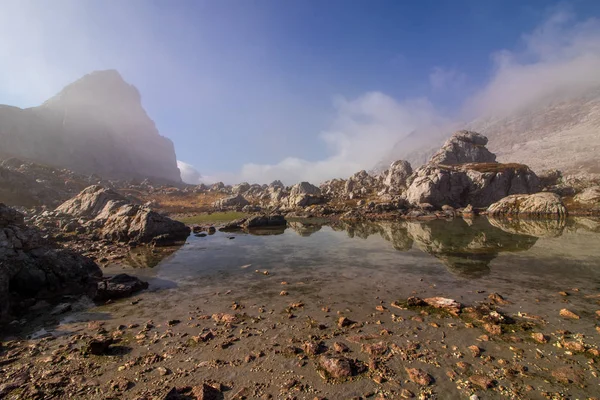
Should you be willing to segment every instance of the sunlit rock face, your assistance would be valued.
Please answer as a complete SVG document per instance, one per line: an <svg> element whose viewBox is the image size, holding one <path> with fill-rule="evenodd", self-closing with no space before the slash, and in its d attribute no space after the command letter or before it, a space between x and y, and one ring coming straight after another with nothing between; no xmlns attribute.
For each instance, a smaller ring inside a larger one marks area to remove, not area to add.
<svg viewBox="0 0 600 400"><path fill-rule="evenodd" d="M23 109L7 106L0 106L0 157L17 157L45 164L67 168L80 173L88 174L95 173L107 178L130 179L151 178L155 180L181 182L180 172L178 168L173 143L168 139L160 135L155 125L142 107L140 94L135 87L126 83L116 70L94 72L65 87L61 92L38 107Z"/></svg>
<svg viewBox="0 0 600 400"><path fill-rule="evenodd" d="M408 187L404 195L407 201L414 205L425 203L430 204L437 208L447 205L455 207L463 207L470 205L477 207L485 207L507 196L515 194L528 194L538 192L540 185L538 177L528 166L521 164L503 164L495 162L496 156L487 150L486 145L488 141L486 137L475 132L467 131L457 131L437 153L433 155L429 162L416 170L408 180Z"/></svg>

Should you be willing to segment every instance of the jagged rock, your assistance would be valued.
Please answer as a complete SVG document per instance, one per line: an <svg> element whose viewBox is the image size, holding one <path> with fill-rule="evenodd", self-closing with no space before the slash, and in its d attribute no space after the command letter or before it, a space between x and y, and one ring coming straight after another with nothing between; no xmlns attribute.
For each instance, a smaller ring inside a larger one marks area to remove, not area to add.
<svg viewBox="0 0 600 400"><path fill-rule="evenodd" d="M574 201L581 203L592 205L600 205L600 186L594 186L585 189L574 197Z"/></svg>
<svg viewBox="0 0 600 400"><path fill-rule="evenodd" d="M0 320L4 320L8 315L13 294L24 298L48 296L69 293L94 293L97 281L102 275L101 270L92 260L65 249L43 238L38 229L25 226L23 215L0 203Z"/></svg>
<svg viewBox="0 0 600 400"><path fill-rule="evenodd" d="M560 197L556 194L548 192L541 192L529 195L512 195L504 198L493 204L488 207L488 214L492 216L513 215L540 216L546 216L565 217L568 211L562 202Z"/></svg>
<svg viewBox="0 0 600 400"><path fill-rule="evenodd" d="M476 207L486 207L499 200L509 195L534 193L538 191L539 181L535 173L523 164L473 163L453 166L437 165L427 165L420 168L411 176L409 186L405 193L406 199L412 204L429 203L438 209L447 204L456 208L466 206L470 204Z"/></svg>
<svg viewBox="0 0 600 400"><path fill-rule="evenodd" d="M218 200L214 203L214 207L219 209L233 207L242 207L246 206L250 204L241 194L237 194L237 195L225 198Z"/></svg>
<svg viewBox="0 0 600 400"><path fill-rule="evenodd" d="M89 219L89 227L99 227L100 235L110 240L125 242L152 243L166 245L183 241L189 236L190 230L186 225L155 212L146 207L132 204L125 197L114 191L95 185L84 189L81 193L64 203L56 209L56 212L79 218Z"/></svg>
<svg viewBox="0 0 600 400"><path fill-rule="evenodd" d="M409 162L403 160L399 160L392 163L385 177L384 184L392 190L396 192L406 189L407 181L410 176L413 172L412 168Z"/></svg>
<svg viewBox="0 0 600 400"><path fill-rule="evenodd" d="M148 288L148 283L137 278L126 274L120 274L104 279L97 284L97 291L94 300L99 301L105 301L111 299L116 299L129 296L134 293Z"/></svg>
<svg viewBox="0 0 600 400"><path fill-rule="evenodd" d="M497 157L485 147L488 141L487 137L475 132L465 130L461 130L453 134L446 142L438 152L433 155L429 162L431 164L452 165L470 163L494 163Z"/></svg>
<svg viewBox="0 0 600 400"><path fill-rule="evenodd" d="M306 207L314 204L318 204L323 201L323 197L321 196L321 192L319 188L307 182L300 182L300 183L293 185L290 192L288 204L289 207Z"/></svg>
<svg viewBox="0 0 600 400"><path fill-rule="evenodd" d="M65 87L60 93L45 102L41 106L25 109L0 105L0 132L1 152L47 165L64 167L83 174L96 173L109 178L125 179L150 177L161 180L181 182L173 144L170 140L160 135L154 123L148 116L142 106L140 94L136 88L125 82L116 70L95 71Z"/></svg>
<svg viewBox="0 0 600 400"><path fill-rule="evenodd" d="M250 188L251 187L249 183L245 182L242 182L242 183L235 185L232 188L232 193L236 195L241 194L247 192Z"/></svg>
<svg viewBox="0 0 600 400"><path fill-rule="evenodd" d="M283 189L284 187L283 183L279 180L276 180L272 182L268 185L268 188L272 188Z"/></svg>

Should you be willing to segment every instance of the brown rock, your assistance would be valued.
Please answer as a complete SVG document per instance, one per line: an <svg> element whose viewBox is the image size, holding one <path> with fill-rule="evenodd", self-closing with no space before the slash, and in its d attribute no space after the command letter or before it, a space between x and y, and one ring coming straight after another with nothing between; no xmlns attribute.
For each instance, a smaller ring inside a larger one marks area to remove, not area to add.
<svg viewBox="0 0 600 400"><path fill-rule="evenodd" d="M86 353L94 355L103 355L107 353L110 346L116 342L113 338L105 337L96 337L88 342L85 349Z"/></svg>
<svg viewBox="0 0 600 400"><path fill-rule="evenodd" d="M198 400L221 400L223 397L221 391L205 383L203 385L192 387L192 393L196 398Z"/></svg>
<svg viewBox="0 0 600 400"><path fill-rule="evenodd" d="M485 390L494 386L494 381L491 379L485 376L481 375L471 375L473 376L469 377L469 381L473 384Z"/></svg>
<svg viewBox="0 0 600 400"><path fill-rule="evenodd" d="M405 399L413 398L416 396L412 392L406 389L402 389L400 393L400 396Z"/></svg>
<svg viewBox="0 0 600 400"><path fill-rule="evenodd" d="M235 315L229 314L220 313L212 314L212 318L215 322L220 323L235 323L237 322L237 318Z"/></svg>
<svg viewBox="0 0 600 400"><path fill-rule="evenodd" d="M381 341L381 342L370 344L362 344L361 349L361 351L373 356L379 356L384 354L388 349L388 345L385 343Z"/></svg>
<svg viewBox="0 0 600 400"><path fill-rule="evenodd" d="M582 370L580 369L569 366L558 368L552 371L552 375L555 379L564 384L576 384L582 386L584 385L584 375Z"/></svg>
<svg viewBox="0 0 600 400"><path fill-rule="evenodd" d="M334 342L333 344L333 348L335 352L341 353L348 352L349 350L348 346L343 343L339 342Z"/></svg>
<svg viewBox="0 0 600 400"><path fill-rule="evenodd" d="M567 341L569 342L564 342L562 343L563 347L567 349L568 350L578 352L585 352L586 349L584 344L579 342L573 341Z"/></svg>
<svg viewBox="0 0 600 400"><path fill-rule="evenodd" d="M567 309L561 309L559 314L564 318L573 319L580 319L579 315L578 315L571 311Z"/></svg>
<svg viewBox="0 0 600 400"><path fill-rule="evenodd" d="M426 304L423 300L417 297L409 297L407 300L407 305L410 307L414 307L425 306Z"/></svg>
<svg viewBox="0 0 600 400"><path fill-rule="evenodd" d="M474 345L468 347L471 352L472 352L474 358L475 357L479 357L481 354L481 350L478 346Z"/></svg>
<svg viewBox="0 0 600 400"><path fill-rule="evenodd" d="M342 357L333 357L322 355L319 360L320 365L331 377L336 378L343 378L352 376L352 365L349 359Z"/></svg>
<svg viewBox="0 0 600 400"><path fill-rule="evenodd" d="M542 333L538 332L536 333L532 333L531 336L533 339L534 340L539 343L547 343L549 339L550 338Z"/></svg>
<svg viewBox="0 0 600 400"><path fill-rule="evenodd" d="M500 325L488 323L485 323L483 327L489 333L493 335L501 335L502 333L502 329Z"/></svg>
<svg viewBox="0 0 600 400"><path fill-rule="evenodd" d="M353 324L353 321L352 321L345 317L340 317L338 320L338 327L342 328L345 327L349 326Z"/></svg>
<svg viewBox="0 0 600 400"><path fill-rule="evenodd" d="M490 300L496 304L503 305L510 304L510 302L504 299L500 294L496 293L493 293L488 296L489 301Z"/></svg>
<svg viewBox="0 0 600 400"><path fill-rule="evenodd" d="M405 368L405 369L409 376L410 380L422 386L426 386L431 385L434 381L433 377L424 371L420 369L416 368Z"/></svg>

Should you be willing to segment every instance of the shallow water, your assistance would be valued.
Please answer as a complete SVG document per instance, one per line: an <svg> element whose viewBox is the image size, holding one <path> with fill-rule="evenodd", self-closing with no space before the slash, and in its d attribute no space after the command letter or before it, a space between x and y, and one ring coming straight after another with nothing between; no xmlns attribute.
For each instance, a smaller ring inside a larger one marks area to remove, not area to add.
<svg viewBox="0 0 600 400"><path fill-rule="evenodd" d="M351 281L367 289L376 282L399 286L435 285L438 291L450 294L484 287L519 292L530 290L554 292L571 288L598 290L600 279L600 222L579 218L566 221L531 221L520 223L477 218L473 220L456 219L452 220L346 223L337 222L330 225L309 222L291 222L287 229L259 231L252 234L219 232L205 237L192 236L180 250L151 269L136 269L128 272L150 279L153 289L175 287L208 287L243 281L250 284L264 281L255 270L268 270L270 275L312 282L313 290L318 291L319 285L334 284Z"/></svg>
<svg viewBox="0 0 600 400"><path fill-rule="evenodd" d="M346 223L342 222L290 221L286 229L255 231L250 234L221 232L203 237L191 236L183 247L151 268L109 268L106 273L127 272L149 281L150 289L131 298L98 307L81 306L81 310L60 317L62 321L44 325L57 339L48 346L63 345L72 334L93 334L86 321L103 320L108 331L124 326L143 326L150 320L153 327L146 340L133 341L139 327L125 331L131 353L114 358L95 373L100 382L124 376L137 383L128 398L149 392L162 393L170 387L198 384L208 378L231 385L231 395L243 387L255 388L258 393L289 399L287 388L282 390L282 376L295 379L304 385L294 398L313 399L317 393L331 399L357 397L372 393L386 394L386 398L397 398L404 387L427 398L466 398L475 392L484 398L581 398L600 393L597 366L584 352L569 352L558 344L575 340L585 344L585 350L598 348L600 308L600 222L580 217L563 221L501 221L482 218L448 220ZM359 376L343 383L329 382L320 377L317 357L282 355L281 350L292 343L301 346L307 340L321 340L330 350L334 341L342 341L350 347L350 357L366 364L370 361L361 344L382 340L399 350L389 350L379 369L367 372L366 376L384 375L384 384ZM400 310L391 304L411 296L452 298L467 306L489 303L488 296L495 291L511 302L498 307L504 315L535 323L528 331L508 325L500 336L481 339L488 332L461 319L418 310ZM165 382L155 380L153 370L140 365L119 373L118 366L151 353L170 354L162 365L175 371ZM421 367L435 377L434 387L420 387L408 381L404 367ZM563 366L581 368L584 384L562 384L551 373ZM483 391L466 381L474 373L492 377L497 383L493 390ZM238 326L226 327L209 318L216 313L239 314L243 319ZM191 337L207 331L215 332L215 339L197 346L188 344ZM459 360L469 361L473 368L463 376L449 378ZM531 332L543 332L550 340L541 346L531 340ZM565 307L582 317L576 320L562 318L558 313ZM359 325L341 329L336 322L343 315ZM482 357L470 355L469 347L475 344L485 349ZM266 354L254 362L243 362L244 357L257 351ZM421 346L417 356L402 352L415 343ZM166 322L175 319L183 322L173 327ZM238 340L233 345L220 345L231 338ZM139 256L136 266L143 265L144 254ZM514 373L525 365L526 372ZM355 343L358 334L366 338ZM94 385L87 393L97 393Z"/></svg>

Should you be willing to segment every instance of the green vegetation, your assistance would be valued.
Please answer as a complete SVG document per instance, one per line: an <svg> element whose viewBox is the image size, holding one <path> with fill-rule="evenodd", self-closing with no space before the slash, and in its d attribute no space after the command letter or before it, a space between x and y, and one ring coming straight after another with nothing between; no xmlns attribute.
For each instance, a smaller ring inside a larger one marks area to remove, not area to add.
<svg viewBox="0 0 600 400"><path fill-rule="evenodd" d="M173 218L186 224L190 225L197 224L201 224L221 222L228 222L237 219L242 218L247 216L247 214L242 212L215 212L213 213L204 213L191 216L190 215L174 216Z"/></svg>

